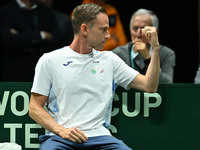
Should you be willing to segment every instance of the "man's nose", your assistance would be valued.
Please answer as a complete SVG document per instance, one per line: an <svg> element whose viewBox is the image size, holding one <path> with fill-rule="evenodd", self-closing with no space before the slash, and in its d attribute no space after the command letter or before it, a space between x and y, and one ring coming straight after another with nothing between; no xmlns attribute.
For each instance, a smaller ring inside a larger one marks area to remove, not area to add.
<svg viewBox="0 0 200 150"><path fill-rule="evenodd" d="M136 33L138 37L142 36L142 28L138 28L137 32Z"/></svg>
<svg viewBox="0 0 200 150"><path fill-rule="evenodd" d="M107 31L107 33L105 37L106 39L110 39L111 37L109 31Z"/></svg>

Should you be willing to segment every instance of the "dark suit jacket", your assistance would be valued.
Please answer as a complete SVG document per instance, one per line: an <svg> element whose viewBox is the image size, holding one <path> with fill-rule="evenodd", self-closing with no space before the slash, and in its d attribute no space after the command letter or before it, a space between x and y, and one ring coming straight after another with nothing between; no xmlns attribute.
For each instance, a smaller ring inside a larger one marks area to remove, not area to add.
<svg viewBox="0 0 200 150"><path fill-rule="evenodd" d="M59 30L58 25L53 14L53 10L44 6L38 4L37 8L33 10L27 10L20 8L17 2L14 0L9 3L5 5L0 8L0 36L1 50L2 48L1 54L4 53L3 58L1 76L1 81L33 81L34 71L35 66L40 56L44 53L60 47L60 46L56 44L59 36L60 31ZM46 31L50 32L53 36L53 40L43 40L41 37L40 31ZM11 34L10 29L14 29L19 33L15 34Z"/></svg>
<svg viewBox="0 0 200 150"><path fill-rule="evenodd" d="M168 47L164 46L160 44L160 53L159 51L160 57L160 69L161 67L160 74L159 83L173 83L173 79L175 63L175 54L173 50ZM130 55L132 44L133 46L132 42L129 42L128 44L121 46L118 47L114 49L113 48L113 52L117 54L125 63L132 67L131 64L131 60ZM142 74L145 74L148 66L147 63L146 65L143 59L139 54L134 60L134 62L137 66L138 67L134 68Z"/></svg>

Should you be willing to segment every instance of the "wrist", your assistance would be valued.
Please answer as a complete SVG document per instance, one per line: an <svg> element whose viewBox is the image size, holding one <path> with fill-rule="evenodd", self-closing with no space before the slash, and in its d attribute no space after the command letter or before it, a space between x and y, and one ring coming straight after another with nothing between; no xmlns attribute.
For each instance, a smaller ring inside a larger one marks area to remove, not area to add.
<svg viewBox="0 0 200 150"><path fill-rule="evenodd" d="M60 136L62 136L63 130L64 127L58 124L58 126L57 126L55 131L53 132L56 134Z"/></svg>
<svg viewBox="0 0 200 150"><path fill-rule="evenodd" d="M160 47L159 43L154 45L151 47L155 49L160 49Z"/></svg>

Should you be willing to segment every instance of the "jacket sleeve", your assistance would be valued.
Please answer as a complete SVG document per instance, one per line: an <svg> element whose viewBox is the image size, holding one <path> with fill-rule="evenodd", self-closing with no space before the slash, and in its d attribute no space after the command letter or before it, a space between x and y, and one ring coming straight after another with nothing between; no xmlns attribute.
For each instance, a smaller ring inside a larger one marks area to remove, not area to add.
<svg viewBox="0 0 200 150"><path fill-rule="evenodd" d="M161 83L169 84L173 83L174 71L175 63L175 59L176 57L174 51L173 51L170 49L167 50L167 47L164 46L162 52L166 53L164 54L159 54L161 55L160 58L161 56L160 61L161 61L160 63L161 67L159 68L161 68L160 72L159 83L163 84Z"/></svg>

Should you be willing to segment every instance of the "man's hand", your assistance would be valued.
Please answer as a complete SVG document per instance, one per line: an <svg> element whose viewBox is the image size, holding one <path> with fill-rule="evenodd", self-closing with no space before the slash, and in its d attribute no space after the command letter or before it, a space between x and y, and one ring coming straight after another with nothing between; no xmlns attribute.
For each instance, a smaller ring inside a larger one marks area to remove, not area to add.
<svg viewBox="0 0 200 150"><path fill-rule="evenodd" d="M62 129L63 130L59 132L59 136L60 136L64 139L66 139L73 142L78 143L85 143L87 142L87 138L85 134L77 128L75 127L69 128L67 129L63 127Z"/></svg>
<svg viewBox="0 0 200 150"><path fill-rule="evenodd" d="M138 52L142 57L144 60L151 58L150 57L150 55L146 44L140 39L135 39L137 40L133 41L134 46L133 47L134 52Z"/></svg>
<svg viewBox="0 0 200 150"><path fill-rule="evenodd" d="M52 37L52 34L46 31L42 31L42 32L44 35L44 39L48 39L46 40L52 39L53 35Z"/></svg>
<svg viewBox="0 0 200 150"><path fill-rule="evenodd" d="M15 34L14 35L18 34L18 31L16 29L12 28L10 30L11 34Z"/></svg>
<svg viewBox="0 0 200 150"><path fill-rule="evenodd" d="M157 31L156 27L149 26L145 26L142 30L142 33L146 38L153 48L154 47L158 47L159 45L158 36L157 35Z"/></svg>

